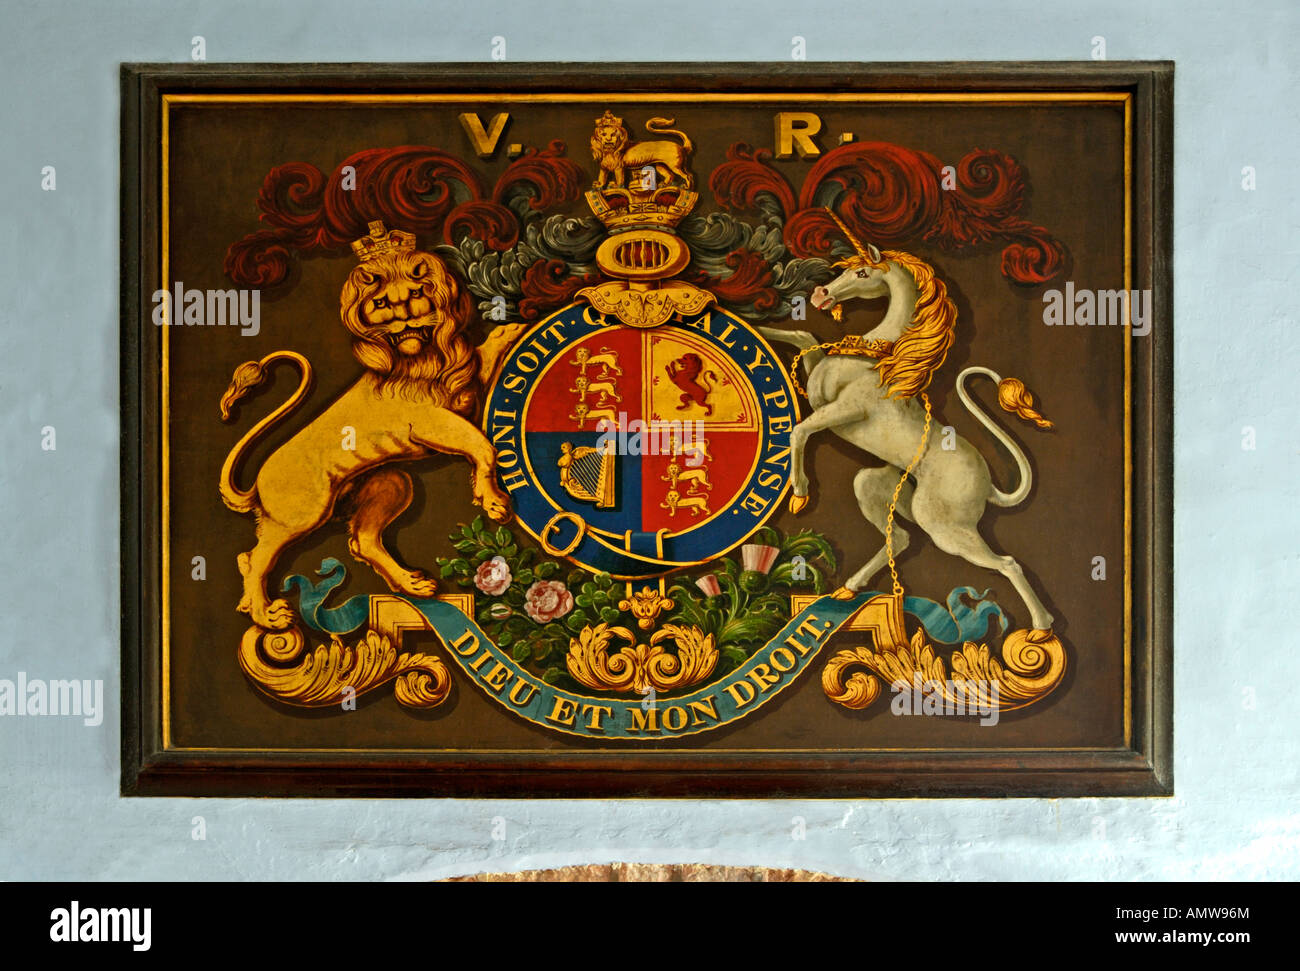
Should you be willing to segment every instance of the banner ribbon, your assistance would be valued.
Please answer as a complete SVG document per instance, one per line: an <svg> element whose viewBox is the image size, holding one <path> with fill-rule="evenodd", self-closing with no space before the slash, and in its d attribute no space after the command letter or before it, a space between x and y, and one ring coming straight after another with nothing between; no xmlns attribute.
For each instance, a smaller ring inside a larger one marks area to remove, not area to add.
<svg viewBox="0 0 1300 971"><path fill-rule="evenodd" d="M440 638L462 671L495 701L522 718L550 730L583 737L640 741L686 736L716 729L752 714L795 682L835 632L847 623L878 592L866 590L845 601L824 595L797 612L773 638L720 680L682 695L626 699L589 696L551 685L521 667L488 637L475 621L454 604L433 598L390 597L407 603ZM302 622L325 634L347 634L364 625L370 616L370 595L356 595L334 609L322 606L329 593L344 581L345 567L333 558L322 561L319 584L297 574L284 580L284 591L298 588ZM925 598L905 597L904 610L917 618L933 639L946 643L978 638L985 633L990 615L999 619L1005 631L1006 621L997 605L976 596L973 588L960 588L949 594L947 607ZM977 601L974 607L962 603L963 595Z"/></svg>

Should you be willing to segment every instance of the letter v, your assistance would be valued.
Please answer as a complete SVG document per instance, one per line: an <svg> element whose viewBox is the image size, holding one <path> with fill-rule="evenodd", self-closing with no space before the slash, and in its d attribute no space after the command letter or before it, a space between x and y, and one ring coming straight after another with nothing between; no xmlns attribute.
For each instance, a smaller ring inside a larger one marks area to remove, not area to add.
<svg viewBox="0 0 1300 971"><path fill-rule="evenodd" d="M461 113L458 118L478 157L485 159L491 158L509 119L509 114L504 112L493 115L490 131L485 131L483 124L477 113Z"/></svg>

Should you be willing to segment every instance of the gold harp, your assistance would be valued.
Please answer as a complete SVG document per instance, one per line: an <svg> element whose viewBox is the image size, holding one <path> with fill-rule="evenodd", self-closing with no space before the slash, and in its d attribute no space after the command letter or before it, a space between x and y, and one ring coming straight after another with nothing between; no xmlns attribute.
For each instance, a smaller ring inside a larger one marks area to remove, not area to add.
<svg viewBox="0 0 1300 971"><path fill-rule="evenodd" d="M614 442L605 443L604 448L588 447L572 447L566 442L559 461L561 485L569 495L581 501L592 502L599 508L612 508L616 502L615 485L616 457L614 451Z"/></svg>

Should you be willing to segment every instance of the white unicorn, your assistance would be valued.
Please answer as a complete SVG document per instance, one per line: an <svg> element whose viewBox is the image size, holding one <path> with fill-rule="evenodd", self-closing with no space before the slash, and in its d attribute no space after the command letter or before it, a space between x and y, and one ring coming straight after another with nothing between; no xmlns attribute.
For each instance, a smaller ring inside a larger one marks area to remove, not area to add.
<svg viewBox="0 0 1300 971"><path fill-rule="evenodd" d="M833 346L825 350L809 332L759 328L767 338L792 344L801 349L812 413L795 427L791 436L792 513L801 512L810 500L804 456L807 440L827 428L855 446L886 461L887 465L858 471L852 486L863 516L884 533L890 504L905 468L916 458L926 425L928 408L919 399L953 342L957 310L931 266L910 254L864 245L836 218L857 254L834 265L845 271L827 286L814 288L810 301L820 310L831 310L848 299L890 297L883 322L857 341L858 347ZM1052 424L1033 408L1033 397L1018 379L1003 379L986 367L971 366L959 373L955 386L963 404L1011 454L1018 468L1019 484L1011 493L994 487L986 461L974 446L959 436L949 436L947 449L931 433L913 471L915 483L906 482L899 492L895 511L927 532L937 547L977 566L998 571L1010 581L1028 609L1033 629L1050 630L1053 621L1013 556L996 554L977 532L988 503L1003 507L1019 506L1032 490L1031 470L1024 452L968 395L963 384L970 375L984 375L998 382L999 405L1046 429ZM865 588L890 561L888 546L884 546L833 595L846 600ZM894 556L907 547L910 535L896 523L891 530Z"/></svg>

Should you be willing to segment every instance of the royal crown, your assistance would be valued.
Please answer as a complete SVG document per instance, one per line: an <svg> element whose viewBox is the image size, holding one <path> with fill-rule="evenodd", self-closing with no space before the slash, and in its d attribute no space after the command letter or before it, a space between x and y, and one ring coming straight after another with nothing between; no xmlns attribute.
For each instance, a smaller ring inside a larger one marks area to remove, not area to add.
<svg viewBox="0 0 1300 971"><path fill-rule="evenodd" d="M593 213L611 232L634 227L672 229L691 212L698 198L697 193L679 186L662 186L649 191L642 190L639 183L633 182L630 188L593 189L586 192L586 199Z"/></svg>
<svg viewBox="0 0 1300 971"><path fill-rule="evenodd" d="M368 225L369 235L355 240L351 245L354 253L362 264L380 255L415 250L415 235L398 230L386 231L382 221L370 221Z"/></svg>
<svg viewBox="0 0 1300 971"><path fill-rule="evenodd" d="M590 146L600 168L592 188L585 193L589 207L610 232L594 254L597 265L611 279L579 291L576 296L591 303L602 315L613 315L631 327L657 327L673 317L698 313L716 298L710 293L674 277L690 263L690 248L673 230L692 210L698 198L688 164L694 147L685 132L673 129L674 119L655 117L645 122L646 131L658 138L633 141L621 119L608 110L596 122Z"/></svg>
<svg viewBox="0 0 1300 971"><path fill-rule="evenodd" d="M592 140L593 154L601 167L593 187L585 196L593 213L612 233L597 255L597 261L608 274L629 279L655 279L670 276L681 269L690 256L685 246L673 233L674 227L691 212L698 198L688 166L693 147L687 134L672 128L672 118L651 118L645 129L657 139L633 141L621 118L607 110L596 122Z"/></svg>

